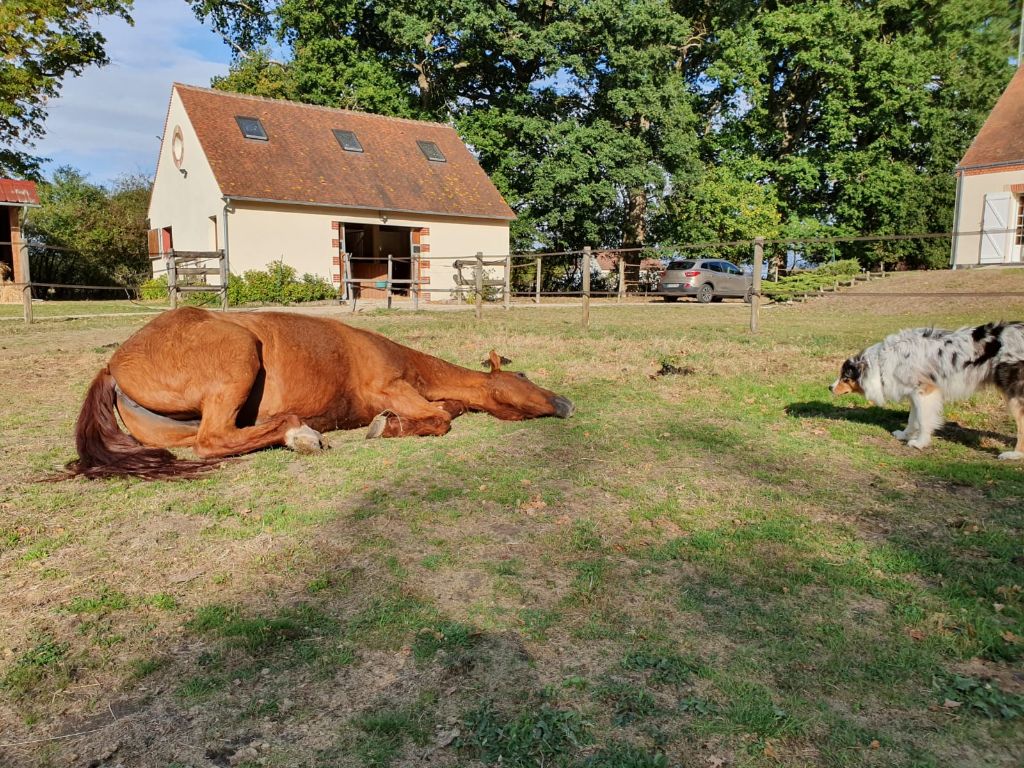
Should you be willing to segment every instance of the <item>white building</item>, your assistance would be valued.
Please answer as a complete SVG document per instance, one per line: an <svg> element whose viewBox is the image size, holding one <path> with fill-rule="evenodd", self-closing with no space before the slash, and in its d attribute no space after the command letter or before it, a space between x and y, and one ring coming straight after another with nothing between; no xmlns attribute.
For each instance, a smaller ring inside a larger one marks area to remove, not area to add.
<svg viewBox="0 0 1024 768"><path fill-rule="evenodd" d="M226 251L230 271L237 274L281 260L301 273L321 275L341 288L344 280L361 281L361 296L380 295L390 253L396 281L415 276L441 300L456 286L453 259L509 253L509 224L516 217L454 130L450 126L242 95L175 83L172 89L149 210L150 252L157 270L168 251Z"/></svg>
<svg viewBox="0 0 1024 768"><path fill-rule="evenodd" d="M1024 244L1024 71L1019 68L955 170L957 182L954 228L954 236L951 253L952 268L993 264L1021 263Z"/></svg>

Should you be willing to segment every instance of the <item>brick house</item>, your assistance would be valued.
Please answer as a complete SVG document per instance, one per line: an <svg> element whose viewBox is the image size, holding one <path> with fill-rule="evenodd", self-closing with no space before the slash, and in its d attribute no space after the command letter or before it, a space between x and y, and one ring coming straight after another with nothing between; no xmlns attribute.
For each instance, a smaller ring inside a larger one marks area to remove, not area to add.
<svg viewBox="0 0 1024 768"><path fill-rule="evenodd" d="M516 217L453 128L442 124L381 116L173 84L149 209L150 253L158 270L167 251L226 251L230 271L237 274L250 269L263 269L278 258L301 273L321 275L343 290L351 279L358 282L362 297L380 295L390 253L394 280L418 278L437 300L448 298L448 290L457 288L453 259L509 253L509 223Z"/></svg>

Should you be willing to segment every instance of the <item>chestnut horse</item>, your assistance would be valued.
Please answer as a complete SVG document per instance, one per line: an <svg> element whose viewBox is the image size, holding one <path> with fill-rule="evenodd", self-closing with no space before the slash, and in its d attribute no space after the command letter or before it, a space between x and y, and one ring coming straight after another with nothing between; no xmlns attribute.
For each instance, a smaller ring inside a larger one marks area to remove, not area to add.
<svg viewBox="0 0 1024 768"><path fill-rule="evenodd" d="M468 411L484 411L506 421L548 416L569 417L575 410L571 401L530 382L524 374L501 371L501 364L510 362L491 351L488 374L463 368L396 343L376 333L347 326L336 320L283 313L216 313L189 307L163 313L128 339L92 381L76 425L78 460L68 465L69 474L90 477L127 476L154 478L193 476L225 457L282 445L304 453L325 448L320 432L369 426L367 437L442 435L449 431L452 419ZM191 447L201 460L179 460L166 448ZM115 408L129 434L118 428Z"/></svg>

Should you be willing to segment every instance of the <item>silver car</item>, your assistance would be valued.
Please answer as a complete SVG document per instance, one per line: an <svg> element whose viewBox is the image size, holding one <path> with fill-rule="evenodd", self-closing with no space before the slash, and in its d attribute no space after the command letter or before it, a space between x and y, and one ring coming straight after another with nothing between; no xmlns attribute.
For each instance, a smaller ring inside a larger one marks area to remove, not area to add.
<svg viewBox="0 0 1024 768"><path fill-rule="evenodd" d="M688 259L671 261L661 279L659 291L666 301L671 302L677 301L680 296L695 297L699 303L717 302L726 297L742 297L747 303L751 301L753 278L731 262L718 259Z"/></svg>

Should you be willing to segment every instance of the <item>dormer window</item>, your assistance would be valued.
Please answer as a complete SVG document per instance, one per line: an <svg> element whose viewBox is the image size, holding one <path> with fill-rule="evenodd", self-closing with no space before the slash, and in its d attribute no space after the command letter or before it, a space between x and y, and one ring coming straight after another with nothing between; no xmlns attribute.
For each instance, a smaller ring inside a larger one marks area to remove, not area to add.
<svg viewBox="0 0 1024 768"><path fill-rule="evenodd" d="M364 149L353 131L334 129L333 133L339 144L345 151L352 152L362 153Z"/></svg>
<svg viewBox="0 0 1024 768"><path fill-rule="evenodd" d="M268 136L259 118L240 116L236 116L235 119L242 133L245 138L255 140L268 141Z"/></svg>
<svg viewBox="0 0 1024 768"><path fill-rule="evenodd" d="M434 162L446 162L446 158L439 148L434 142L422 140L418 140L417 143L421 151L428 160Z"/></svg>

